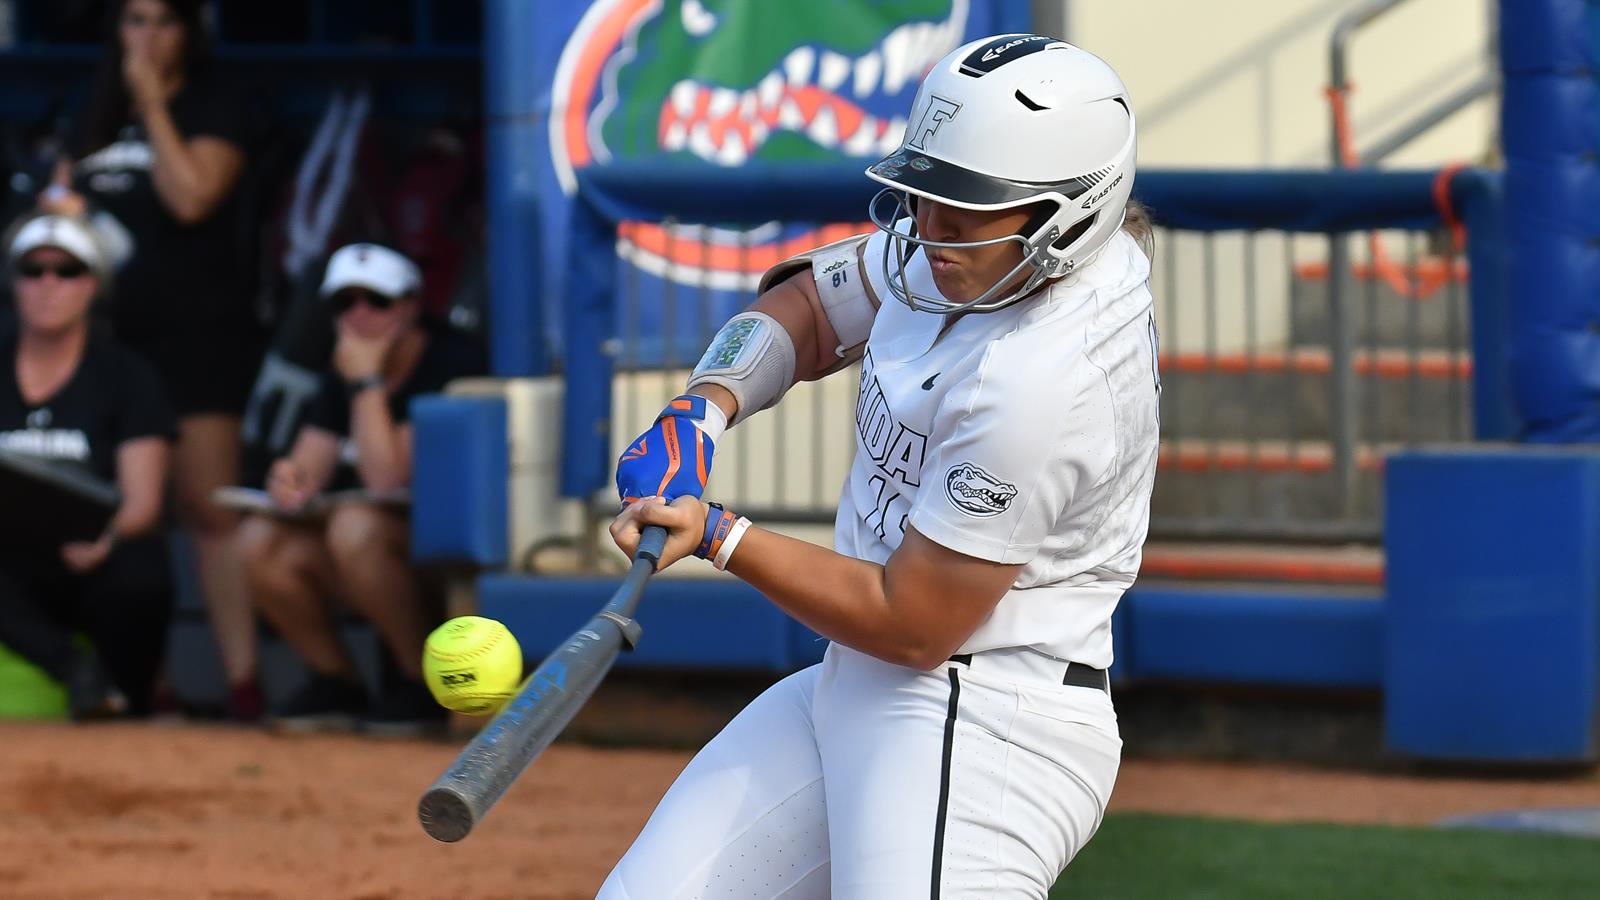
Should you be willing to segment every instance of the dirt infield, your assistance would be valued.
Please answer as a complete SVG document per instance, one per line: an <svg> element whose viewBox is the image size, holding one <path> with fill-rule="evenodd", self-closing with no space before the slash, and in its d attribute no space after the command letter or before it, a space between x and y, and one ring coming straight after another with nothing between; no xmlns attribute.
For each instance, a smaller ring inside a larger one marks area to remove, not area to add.
<svg viewBox="0 0 1600 900"><path fill-rule="evenodd" d="M417 797L454 755L455 746L428 742L381 742L352 737L276 737L248 730L168 724L81 726L0 724L0 898L352 898L589 898L688 756L684 753L557 746L538 762L476 833L458 845L439 845L422 834L414 814ZM1460 813L1517 807L1600 805L1600 780L1592 774L1547 780L1434 778L1328 772L1276 766L1129 760L1119 780L1113 808L1281 820L1424 823Z"/></svg>

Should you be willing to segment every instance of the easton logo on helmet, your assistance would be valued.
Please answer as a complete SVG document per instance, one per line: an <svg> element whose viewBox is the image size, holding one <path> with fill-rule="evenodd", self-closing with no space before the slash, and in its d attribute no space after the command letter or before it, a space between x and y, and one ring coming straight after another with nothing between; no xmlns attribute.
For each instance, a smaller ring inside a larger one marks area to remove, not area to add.
<svg viewBox="0 0 1600 900"><path fill-rule="evenodd" d="M1087 209L1110 193L1124 178L1124 174L1119 174L1110 184L1083 202L1082 208Z"/></svg>
<svg viewBox="0 0 1600 900"><path fill-rule="evenodd" d="M1022 37L1001 37L976 49L963 60L960 66L961 72L972 77L980 77L1011 61L1045 49L1053 39L1036 34Z"/></svg>

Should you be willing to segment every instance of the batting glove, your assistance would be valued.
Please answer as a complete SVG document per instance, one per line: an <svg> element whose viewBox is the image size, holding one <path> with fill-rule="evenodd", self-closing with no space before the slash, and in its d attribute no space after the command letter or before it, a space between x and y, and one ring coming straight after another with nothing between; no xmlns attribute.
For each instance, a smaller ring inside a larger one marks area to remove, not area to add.
<svg viewBox="0 0 1600 900"><path fill-rule="evenodd" d="M680 395L669 403L646 432L631 443L618 462L616 479L619 496L624 505L646 496L659 496L669 502L681 496L701 497L711 468L715 441L726 423L726 416L704 398L696 395Z"/></svg>

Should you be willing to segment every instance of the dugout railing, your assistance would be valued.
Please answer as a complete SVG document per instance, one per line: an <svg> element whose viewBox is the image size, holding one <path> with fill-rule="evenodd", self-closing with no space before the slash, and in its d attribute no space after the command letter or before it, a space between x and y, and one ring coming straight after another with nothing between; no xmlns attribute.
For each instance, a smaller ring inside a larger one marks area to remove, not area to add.
<svg viewBox="0 0 1600 900"><path fill-rule="evenodd" d="M1496 173L1480 171L1356 172L1146 171L1134 189L1158 222L1152 279L1162 343L1163 447L1152 520L1153 537L1235 540L1377 541L1381 534L1382 466L1386 454L1410 446L1510 438L1516 432L1509 406ZM613 461L622 447L675 392L722 320L750 301L763 249L746 230L768 222L857 222L874 188L855 165L780 170L610 165L581 171L563 294L562 363L566 384L562 463L563 493L592 500L597 516L612 509L608 488ZM710 487L716 496L761 520L802 524L830 522L853 445L854 376L843 372L818 385L799 386L778 408L752 418L720 449ZM719 254L738 257L726 272L695 265L672 242L704 249L709 231L721 240ZM1349 266L1328 266L1342 242Z"/></svg>

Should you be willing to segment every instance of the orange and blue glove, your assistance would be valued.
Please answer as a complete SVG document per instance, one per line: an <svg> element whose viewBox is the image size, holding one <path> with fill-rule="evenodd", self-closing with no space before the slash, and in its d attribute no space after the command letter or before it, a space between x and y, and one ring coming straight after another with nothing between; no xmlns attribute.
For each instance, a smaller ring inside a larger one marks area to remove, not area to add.
<svg viewBox="0 0 1600 900"><path fill-rule="evenodd" d="M684 495L698 498L702 495L711 467L714 452L714 439L700 425L707 421L708 401L697 395L681 395L671 401L648 430L631 443L618 462L616 480L619 496L624 505L644 497L659 496L669 502ZM713 415L717 420L722 418L718 409Z"/></svg>

